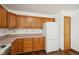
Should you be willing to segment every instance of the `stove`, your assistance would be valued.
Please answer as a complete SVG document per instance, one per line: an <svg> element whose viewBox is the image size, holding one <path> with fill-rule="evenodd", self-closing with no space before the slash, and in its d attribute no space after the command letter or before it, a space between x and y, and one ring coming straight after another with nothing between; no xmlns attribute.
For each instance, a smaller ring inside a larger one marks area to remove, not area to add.
<svg viewBox="0 0 79 59"><path fill-rule="evenodd" d="M5 45L1 45L0 48L0 55L8 55L10 51L11 44L3 44Z"/></svg>

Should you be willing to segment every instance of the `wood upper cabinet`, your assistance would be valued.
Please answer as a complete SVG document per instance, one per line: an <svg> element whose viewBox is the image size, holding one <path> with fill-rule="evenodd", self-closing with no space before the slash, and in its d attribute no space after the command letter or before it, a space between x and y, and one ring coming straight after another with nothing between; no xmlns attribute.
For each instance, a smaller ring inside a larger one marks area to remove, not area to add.
<svg viewBox="0 0 79 59"><path fill-rule="evenodd" d="M33 38L33 51L44 50L45 45L45 41L44 37L35 37L37 38Z"/></svg>
<svg viewBox="0 0 79 59"><path fill-rule="evenodd" d="M18 27L21 28L29 28L34 29L38 29L43 27L43 19L39 17L26 16L18 16Z"/></svg>
<svg viewBox="0 0 79 59"><path fill-rule="evenodd" d="M49 18L49 20L47 21L51 22L55 22L55 18Z"/></svg>
<svg viewBox="0 0 79 59"><path fill-rule="evenodd" d="M43 22L55 22L55 18L43 18Z"/></svg>
<svg viewBox="0 0 79 59"><path fill-rule="evenodd" d="M11 28L17 28L18 24L17 15L10 13L8 13L8 27Z"/></svg>
<svg viewBox="0 0 79 59"><path fill-rule="evenodd" d="M44 21L45 22L55 22L55 19L53 18L49 18L37 17L33 17L32 15L31 20L32 24L31 22L31 28L38 29L43 28Z"/></svg>
<svg viewBox="0 0 79 59"><path fill-rule="evenodd" d="M26 16L18 16L18 27L21 28L29 28L30 26L29 22L27 22L28 17Z"/></svg>
<svg viewBox="0 0 79 59"><path fill-rule="evenodd" d="M43 23L46 22L55 22L55 19L53 18L47 18L43 17L29 16L17 15L10 12L8 12L5 10L6 9L1 6L0 7L0 28L27 28L38 29L43 28Z"/></svg>
<svg viewBox="0 0 79 59"><path fill-rule="evenodd" d="M1 5L0 8L0 28L7 28L7 12Z"/></svg>
<svg viewBox="0 0 79 59"><path fill-rule="evenodd" d="M7 28L7 21L8 23L7 18L7 11L4 9L2 9L2 26L3 28Z"/></svg>
<svg viewBox="0 0 79 59"><path fill-rule="evenodd" d="M42 18L38 17L31 17L32 20L30 21L32 22L31 25L32 25L31 28L38 29L43 28L43 22Z"/></svg>
<svg viewBox="0 0 79 59"><path fill-rule="evenodd" d="M40 17L28 16L18 16L18 27L21 28L25 28L38 29L43 28L43 23L46 22L55 22L55 19L53 18L46 18Z"/></svg>

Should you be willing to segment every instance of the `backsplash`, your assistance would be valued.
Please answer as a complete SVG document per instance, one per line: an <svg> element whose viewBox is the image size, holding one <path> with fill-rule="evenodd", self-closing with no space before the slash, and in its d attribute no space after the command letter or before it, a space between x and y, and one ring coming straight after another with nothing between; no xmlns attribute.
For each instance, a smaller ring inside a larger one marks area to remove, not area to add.
<svg viewBox="0 0 79 59"><path fill-rule="evenodd" d="M0 29L0 36L6 35L6 29Z"/></svg>
<svg viewBox="0 0 79 59"><path fill-rule="evenodd" d="M7 34L34 34L39 33L43 33L43 30L41 29L10 29L12 30L6 29L0 29L0 36Z"/></svg>

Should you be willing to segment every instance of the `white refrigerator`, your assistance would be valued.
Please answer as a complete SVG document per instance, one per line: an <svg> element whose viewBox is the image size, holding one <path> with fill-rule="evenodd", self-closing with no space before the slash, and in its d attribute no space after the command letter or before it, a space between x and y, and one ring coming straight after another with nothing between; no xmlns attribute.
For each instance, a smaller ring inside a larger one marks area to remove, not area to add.
<svg viewBox="0 0 79 59"><path fill-rule="evenodd" d="M45 24L44 22L43 29L45 37L45 50L47 53L55 51L58 51L59 49L59 43L58 32L59 28L58 30L58 24L55 22L46 22Z"/></svg>

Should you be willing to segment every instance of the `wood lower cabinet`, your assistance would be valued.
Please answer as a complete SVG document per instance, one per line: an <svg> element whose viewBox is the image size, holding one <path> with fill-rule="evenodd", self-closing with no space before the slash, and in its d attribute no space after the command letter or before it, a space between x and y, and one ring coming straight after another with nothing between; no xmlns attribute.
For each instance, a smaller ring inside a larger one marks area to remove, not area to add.
<svg viewBox="0 0 79 59"><path fill-rule="evenodd" d="M40 39L38 36L37 38L33 38L33 51L44 50L45 45L44 47L45 44L45 40L44 37L40 37Z"/></svg>
<svg viewBox="0 0 79 59"><path fill-rule="evenodd" d="M14 55L18 54L23 53L23 39L19 38L20 39L17 39L13 42L10 50L11 50L11 54Z"/></svg>
<svg viewBox="0 0 79 59"><path fill-rule="evenodd" d="M10 50L11 50L11 53L12 55L24 53L35 51L42 50L44 50L45 46L45 41L44 37L35 37L33 38L19 38L17 39L13 42Z"/></svg>
<svg viewBox="0 0 79 59"><path fill-rule="evenodd" d="M39 45L38 43L39 48L38 46L39 50L44 50L45 48L45 38L44 37L40 37L39 40Z"/></svg>
<svg viewBox="0 0 79 59"><path fill-rule="evenodd" d="M17 50L17 54L23 53L23 38L19 38L21 39L16 39L17 43L17 47L16 45Z"/></svg>
<svg viewBox="0 0 79 59"><path fill-rule="evenodd" d="M11 50L10 54L15 55L17 54L17 41L15 40L12 44L11 49L9 50Z"/></svg>
<svg viewBox="0 0 79 59"><path fill-rule="evenodd" d="M23 43L24 48L23 46L23 52L32 52L32 46L33 48L32 43L33 45L32 40L32 38L24 38Z"/></svg>
<svg viewBox="0 0 79 59"><path fill-rule="evenodd" d="M39 50L39 38L33 38L33 51L35 51Z"/></svg>

